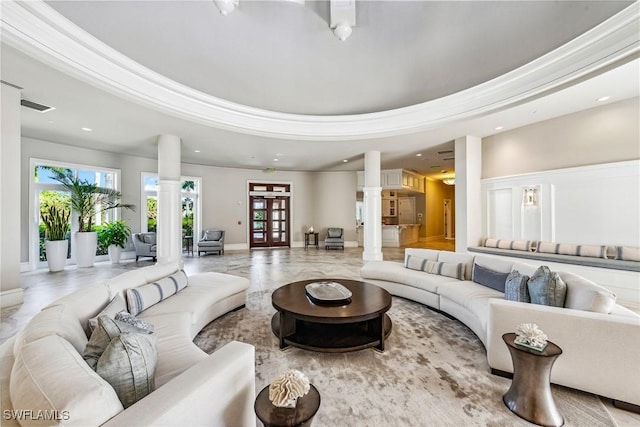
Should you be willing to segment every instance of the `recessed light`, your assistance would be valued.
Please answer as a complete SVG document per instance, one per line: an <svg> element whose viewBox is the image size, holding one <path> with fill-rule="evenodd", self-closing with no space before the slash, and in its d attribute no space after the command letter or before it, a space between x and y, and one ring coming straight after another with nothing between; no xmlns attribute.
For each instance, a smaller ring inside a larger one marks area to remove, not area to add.
<svg viewBox="0 0 640 427"><path fill-rule="evenodd" d="M343 163L347 163L348 161L348 159L343 159Z"/></svg>
<svg viewBox="0 0 640 427"><path fill-rule="evenodd" d="M601 102L605 101L611 98L609 97L611 96L602 96L604 97L597 98L597 100L595 101Z"/></svg>
<svg viewBox="0 0 640 427"><path fill-rule="evenodd" d="M280 160L278 158L274 158L273 160L274 162L278 162Z"/></svg>
<svg viewBox="0 0 640 427"><path fill-rule="evenodd" d="M501 130L505 128L502 126L498 126L494 128L496 129L494 130Z"/></svg>
<svg viewBox="0 0 640 427"><path fill-rule="evenodd" d="M198 149L197 149L193 151L196 153L200 153L202 151Z"/></svg>
<svg viewBox="0 0 640 427"><path fill-rule="evenodd" d="M91 132L93 131L93 129L86 127L84 127L80 128L84 131Z"/></svg>
<svg viewBox="0 0 640 427"><path fill-rule="evenodd" d="M422 155L423 154L419 153L415 155L418 157L421 157Z"/></svg>

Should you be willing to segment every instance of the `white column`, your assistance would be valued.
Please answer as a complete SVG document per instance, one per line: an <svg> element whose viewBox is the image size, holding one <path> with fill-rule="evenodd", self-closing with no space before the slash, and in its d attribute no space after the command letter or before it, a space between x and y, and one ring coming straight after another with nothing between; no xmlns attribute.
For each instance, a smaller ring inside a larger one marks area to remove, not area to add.
<svg viewBox="0 0 640 427"><path fill-rule="evenodd" d="M21 134L20 126L21 122L20 89L0 82L1 105L0 148L0 230L2 238L0 242L0 301L2 307L23 303L23 291L19 283L21 242L28 242L28 238L21 239L20 181L21 175L21 161L20 156Z"/></svg>
<svg viewBox="0 0 640 427"><path fill-rule="evenodd" d="M469 246L477 246L481 238L481 223L482 219L481 198L481 172L482 161L481 138L472 136L467 136L455 139L455 224L456 252L466 252Z"/></svg>
<svg viewBox="0 0 640 427"><path fill-rule="evenodd" d="M159 135L158 140L158 210L157 233L157 257L160 264L181 262L182 255L181 192L181 141L179 137L172 135Z"/></svg>
<svg viewBox="0 0 640 427"><path fill-rule="evenodd" d="M381 247L382 237L381 220L381 197L380 174L380 152L376 151L365 152L364 188L363 186L364 198L364 236L363 243L364 247L363 256L363 260L368 261L383 259Z"/></svg>

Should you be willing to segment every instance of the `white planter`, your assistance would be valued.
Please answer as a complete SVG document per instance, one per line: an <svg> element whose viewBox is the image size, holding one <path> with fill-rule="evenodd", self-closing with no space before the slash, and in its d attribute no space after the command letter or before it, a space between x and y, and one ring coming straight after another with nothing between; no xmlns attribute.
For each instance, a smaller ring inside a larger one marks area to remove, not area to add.
<svg viewBox="0 0 640 427"><path fill-rule="evenodd" d="M49 269L50 272L55 272L64 270L66 263L68 248L68 240L60 240L50 241L45 241L46 256Z"/></svg>
<svg viewBox="0 0 640 427"><path fill-rule="evenodd" d="M91 267L94 265L97 247L97 232L74 232L75 244L74 253L76 257L76 262L78 267Z"/></svg>
<svg viewBox="0 0 640 427"><path fill-rule="evenodd" d="M110 245L108 248L108 253L110 258L111 264L119 264L121 257L121 256L123 249L120 247L116 245Z"/></svg>

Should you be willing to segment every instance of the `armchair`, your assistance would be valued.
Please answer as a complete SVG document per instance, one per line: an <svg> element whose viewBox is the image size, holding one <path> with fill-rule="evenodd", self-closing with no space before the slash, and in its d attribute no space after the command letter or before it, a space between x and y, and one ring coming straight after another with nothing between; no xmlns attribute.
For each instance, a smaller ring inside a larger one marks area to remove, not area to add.
<svg viewBox="0 0 640 427"><path fill-rule="evenodd" d="M140 257L152 257L154 262L156 261L156 232L148 232L146 233L134 233L132 237L133 243L135 248L136 256L136 263Z"/></svg>
<svg viewBox="0 0 640 427"><path fill-rule="evenodd" d="M198 242L197 247L199 257L202 252L217 252L220 254L224 254L224 240L225 230L204 230L201 238Z"/></svg>
<svg viewBox="0 0 640 427"><path fill-rule="evenodd" d="M325 249L336 248L340 248L344 250L344 245L343 228L329 227L327 230L327 235L325 239Z"/></svg>

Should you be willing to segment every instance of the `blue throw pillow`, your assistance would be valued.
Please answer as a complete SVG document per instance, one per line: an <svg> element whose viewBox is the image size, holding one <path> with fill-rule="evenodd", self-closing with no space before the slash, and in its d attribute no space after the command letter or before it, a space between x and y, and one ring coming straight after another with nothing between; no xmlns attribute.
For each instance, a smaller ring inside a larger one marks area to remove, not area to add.
<svg viewBox="0 0 640 427"><path fill-rule="evenodd" d="M484 286L497 290L501 292L505 292L505 285L507 277L510 273L503 273L489 269L490 268L483 267L477 264L474 264L473 271L473 281Z"/></svg>
<svg viewBox="0 0 640 427"><path fill-rule="evenodd" d="M505 285L505 299L515 301L529 303L531 302L528 290L528 284L529 276L523 275L516 270L513 270L507 277Z"/></svg>
<svg viewBox="0 0 640 427"><path fill-rule="evenodd" d="M565 301L567 290L567 286L557 273L550 271L549 267L545 266L540 266L534 273L528 281L528 288L532 303L536 304L559 307L563 307Z"/></svg>

